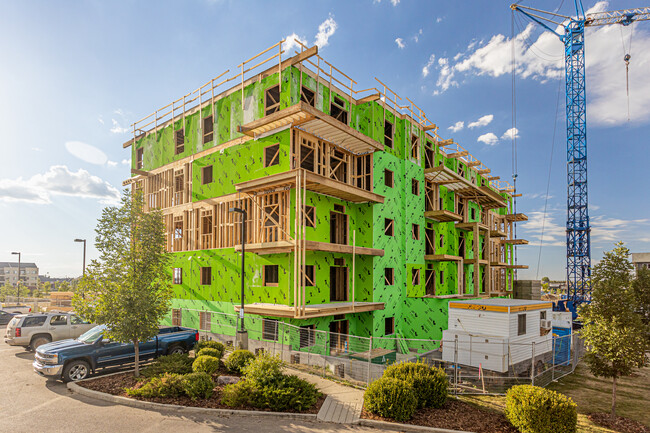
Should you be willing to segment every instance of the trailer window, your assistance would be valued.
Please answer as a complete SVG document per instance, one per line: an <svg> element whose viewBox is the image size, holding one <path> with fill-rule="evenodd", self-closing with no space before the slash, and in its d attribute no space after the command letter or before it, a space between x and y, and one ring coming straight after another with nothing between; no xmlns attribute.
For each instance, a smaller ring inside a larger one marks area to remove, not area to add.
<svg viewBox="0 0 650 433"><path fill-rule="evenodd" d="M526 314L519 314L518 317L518 335L525 335L526 333Z"/></svg>

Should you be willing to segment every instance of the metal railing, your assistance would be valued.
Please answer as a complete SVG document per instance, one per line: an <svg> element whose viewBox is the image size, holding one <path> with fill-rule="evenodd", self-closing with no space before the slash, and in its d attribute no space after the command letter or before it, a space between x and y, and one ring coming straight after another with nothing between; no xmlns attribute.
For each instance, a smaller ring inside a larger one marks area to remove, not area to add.
<svg viewBox="0 0 650 433"><path fill-rule="evenodd" d="M470 336L469 341L412 339L398 337L367 337L317 330L310 326L297 326L279 321L253 316L245 316L244 325L248 333L249 350L256 354L262 351L276 355L293 367L362 387L381 377L386 367L395 362L423 362L443 369L449 377L450 391L455 394L503 394L512 386L518 384L530 384L545 386L573 372L584 350L582 343L577 334L554 336L543 343L511 343L504 339L492 338L487 343L484 336ZM233 349L239 317L233 314L182 308L173 321L171 311L165 321L169 324L176 324L198 329L202 338L220 341Z"/></svg>

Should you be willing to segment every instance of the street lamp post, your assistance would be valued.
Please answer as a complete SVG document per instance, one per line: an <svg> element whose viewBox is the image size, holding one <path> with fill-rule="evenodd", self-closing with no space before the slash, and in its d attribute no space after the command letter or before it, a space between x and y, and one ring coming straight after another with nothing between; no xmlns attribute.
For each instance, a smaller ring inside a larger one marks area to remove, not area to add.
<svg viewBox="0 0 650 433"><path fill-rule="evenodd" d="M248 336L244 324L244 296L245 260L245 240L246 230L245 228L247 216L246 210L234 207L229 209L230 212L236 212L242 214L241 231L242 250L241 252L242 256L241 267L241 303L239 319L240 325L239 329L237 331L237 336L236 340L238 348L248 350Z"/></svg>
<svg viewBox="0 0 650 433"><path fill-rule="evenodd" d="M82 276L85 276L86 258L86 239L74 239L74 242L83 242L83 267Z"/></svg>
<svg viewBox="0 0 650 433"><path fill-rule="evenodd" d="M18 282L16 287L17 289L17 298L16 302L18 306L19 303L20 293L21 271L21 252L13 252L10 254L14 255L18 255Z"/></svg>

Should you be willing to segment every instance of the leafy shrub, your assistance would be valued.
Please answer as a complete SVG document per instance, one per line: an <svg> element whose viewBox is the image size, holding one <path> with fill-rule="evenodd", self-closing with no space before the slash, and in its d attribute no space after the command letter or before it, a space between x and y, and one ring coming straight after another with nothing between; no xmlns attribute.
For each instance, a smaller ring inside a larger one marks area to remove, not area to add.
<svg viewBox="0 0 650 433"><path fill-rule="evenodd" d="M254 354L247 350L236 350L223 362L228 370L234 373L241 373L243 368L246 366L249 361L255 358Z"/></svg>
<svg viewBox="0 0 650 433"><path fill-rule="evenodd" d="M198 357L198 352L202 349L207 348L211 348L219 351L220 355L215 357L221 359L225 351L225 348L223 344L219 342L211 340L207 340L203 341L199 341L194 345L194 350Z"/></svg>
<svg viewBox="0 0 650 433"><path fill-rule="evenodd" d="M251 360L242 370L242 372L247 379L253 385L259 388L275 384L283 378L282 370L284 363L279 357L264 353Z"/></svg>
<svg viewBox="0 0 650 433"><path fill-rule="evenodd" d="M391 377L382 377L369 385L364 394L364 406L370 412L385 417L391 418L397 421L404 421L409 420L417 409L418 401L416 396L411 386L405 381Z"/></svg>
<svg viewBox="0 0 650 433"><path fill-rule="evenodd" d="M186 374L192 372L192 364L193 360L186 354L173 354L171 355L161 356L149 366L142 370L142 375L148 378L160 376L166 373L181 374Z"/></svg>
<svg viewBox="0 0 650 433"><path fill-rule="evenodd" d="M149 398L156 397L176 397L182 395L184 392L183 376L179 374L171 374L167 373L159 377L154 377L151 379L140 388L126 388L127 395L132 396Z"/></svg>
<svg viewBox="0 0 650 433"><path fill-rule="evenodd" d="M200 398L206 399L211 397L213 392L214 384L210 375L204 372L195 372L183 376L183 387L185 394L193 400Z"/></svg>
<svg viewBox="0 0 650 433"><path fill-rule="evenodd" d="M222 394L221 403L231 407L240 407L251 406L252 397L256 394L257 391L253 385L247 380L243 380L235 384L227 385L223 388Z"/></svg>
<svg viewBox="0 0 650 433"><path fill-rule="evenodd" d="M417 363L411 362L394 364L386 368L383 377L390 377L399 379L408 383L413 389L418 400L418 407L428 407L439 408L443 406L447 399L448 385L448 379L443 369L433 368L423 363Z"/></svg>
<svg viewBox="0 0 650 433"><path fill-rule="evenodd" d="M214 374L219 368L220 362L218 358L212 356L206 355L202 355L195 359L192 365L192 370L195 372L204 372L210 375Z"/></svg>
<svg viewBox="0 0 650 433"><path fill-rule="evenodd" d="M267 407L274 411L284 412L289 410L302 411L308 409L314 405L321 394L314 385L294 375L286 375L273 385L267 386L258 391L253 397L253 404L257 407Z"/></svg>
<svg viewBox="0 0 650 433"><path fill-rule="evenodd" d="M577 406L571 398L557 392L530 385L517 385L509 389L506 396L506 402L505 415L512 424L523 433L574 433L577 428Z"/></svg>
<svg viewBox="0 0 650 433"><path fill-rule="evenodd" d="M216 358L219 359L223 356L223 351L209 347L206 347L201 349L196 353L196 357L199 357L205 355L211 356Z"/></svg>

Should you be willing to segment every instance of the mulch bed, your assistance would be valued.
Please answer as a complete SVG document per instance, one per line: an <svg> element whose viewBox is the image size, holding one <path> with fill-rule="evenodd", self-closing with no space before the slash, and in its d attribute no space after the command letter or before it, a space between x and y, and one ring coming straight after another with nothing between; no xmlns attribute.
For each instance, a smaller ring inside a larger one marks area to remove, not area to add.
<svg viewBox="0 0 650 433"><path fill-rule="evenodd" d="M430 408L420 409L416 412L411 420L404 422L405 424L441 428L455 430L463 430L478 433L516 433L519 431L511 425L507 420L504 415L493 411L482 409L476 406L451 398L449 398L443 407L439 409L432 409ZM395 420L368 413L364 408L362 412L362 418L381 421L396 422Z"/></svg>
<svg viewBox="0 0 650 433"><path fill-rule="evenodd" d="M172 398L150 398L132 397L127 395L124 389L136 386L139 383L146 379L144 378L135 378L132 372L126 372L108 376L103 376L77 383L78 385L93 390L110 394L144 401L193 407L224 409L234 409L234 408L221 404L221 393L224 387L223 385L215 386L213 396L208 399L201 399L193 400L187 396L183 396ZM319 398L314 406L308 410L300 412L298 411L287 411L294 413L317 414L325 400L326 396L324 395ZM271 412L271 409L262 409L251 407L240 407L236 410L246 410Z"/></svg>
<svg viewBox="0 0 650 433"><path fill-rule="evenodd" d="M615 420L612 419L610 414L606 413L595 413L587 415L591 421L600 426L604 427L623 433L650 433L650 428L639 422L628 418L617 416Z"/></svg>

